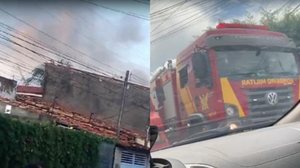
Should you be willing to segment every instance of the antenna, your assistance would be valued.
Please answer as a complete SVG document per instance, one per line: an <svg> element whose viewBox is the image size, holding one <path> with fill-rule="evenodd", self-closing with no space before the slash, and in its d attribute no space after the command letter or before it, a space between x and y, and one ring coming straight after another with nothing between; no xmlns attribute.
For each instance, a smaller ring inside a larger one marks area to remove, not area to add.
<svg viewBox="0 0 300 168"><path fill-rule="evenodd" d="M18 65L17 67L21 76L21 79L24 83L26 80L23 74L22 75L22 71L20 67Z"/></svg>

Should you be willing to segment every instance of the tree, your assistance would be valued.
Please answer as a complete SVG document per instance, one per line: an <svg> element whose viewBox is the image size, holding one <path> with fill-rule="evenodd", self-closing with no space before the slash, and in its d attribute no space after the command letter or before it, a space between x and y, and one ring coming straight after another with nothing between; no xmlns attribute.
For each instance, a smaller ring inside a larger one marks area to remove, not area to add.
<svg viewBox="0 0 300 168"><path fill-rule="evenodd" d="M300 34L297 32L300 32L300 14L295 12L294 10L290 11L291 10L286 10L283 15L284 16L280 16L279 12L275 13L264 11L263 10L261 21L260 19L261 24L267 25L270 29L270 30L275 31L281 32L285 34L289 37L293 39L297 46L300 46Z"/></svg>
<svg viewBox="0 0 300 168"><path fill-rule="evenodd" d="M300 13L296 13L296 8L292 9L287 9L284 11L278 10L272 11L268 11L264 9L262 9L261 15L262 15L259 21L254 21L254 16L248 13L245 19L241 20L237 19L232 20L232 23L256 24L261 24L265 25L269 27L271 31L281 32L287 35L288 37L293 39L297 46L300 46L300 33L297 32L300 32Z"/></svg>
<svg viewBox="0 0 300 168"><path fill-rule="evenodd" d="M247 24L257 24L255 20L254 21L254 16L252 15L248 12L247 11L246 18L244 20L234 19L233 18L232 23L236 23Z"/></svg>

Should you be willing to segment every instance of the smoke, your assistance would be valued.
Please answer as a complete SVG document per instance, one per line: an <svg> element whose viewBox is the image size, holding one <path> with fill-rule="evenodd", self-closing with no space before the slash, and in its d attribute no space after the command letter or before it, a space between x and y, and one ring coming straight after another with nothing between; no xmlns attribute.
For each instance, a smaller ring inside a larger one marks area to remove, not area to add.
<svg viewBox="0 0 300 168"><path fill-rule="evenodd" d="M126 70L131 68L135 64L143 65L148 64L147 59L137 59L132 55L138 55L131 53L136 53L146 48L150 48L147 39L148 29L144 25L149 22L129 16L122 13L113 11L91 4L80 1L76 2L62 1L58 1L34 2L26 3L20 1L13 3L2 2L1 7L13 15L26 22L31 25L27 25L6 14L0 12L0 17L1 21L32 37L34 39L43 42L50 48L55 48L55 50L65 54L72 59L76 59L89 67L95 67L112 74L122 75ZM50 58L57 60L62 59L62 57L36 48L23 42L22 44L43 54ZM40 63L44 61L40 56L31 53L31 55L41 60ZM145 69L142 65L140 70L145 74L149 69ZM149 57L149 52L146 54L137 54L141 57ZM109 7L114 8L117 3L111 3ZM129 11L132 9L120 9L124 11ZM142 47L142 49L137 50L137 46ZM25 56L19 55L20 59ZM11 55L16 53L11 51ZM76 68L76 63L72 63ZM33 64L29 62L27 64ZM28 52L23 50L23 52Z"/></svg>
<svg viewBox="0 0 300 168"><path fill-rule="evenodd" d="M128 45L143 42L144 38L145 39L148 32L146 32L142 31L142 25L137 22L135 21L137 20L130 19L130 16L123 16L120 20L120 24L117 26L118 28L116 39L116 42L119 43L127 43Z"/></svg>

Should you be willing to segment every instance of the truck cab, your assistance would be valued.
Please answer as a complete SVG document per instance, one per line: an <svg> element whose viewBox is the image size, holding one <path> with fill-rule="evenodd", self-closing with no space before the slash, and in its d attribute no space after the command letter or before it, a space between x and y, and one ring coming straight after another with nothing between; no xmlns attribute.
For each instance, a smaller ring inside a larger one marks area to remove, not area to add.
<svg viewBox="0 0 300 168"><path fill-rule="evenodd" d="M268 121L276 121L298 101L300 96L299 87L299 66L296 55L295 44L285 34L269 31L268 27L259 25L232 24L220 23L212 30L206 32L177 56L176 65L176 74L179 97L179 102L181 113L187 114L187 121L196 121L194 123L215 127L224 126L232 127L232 123L236 124L233 126Z"/></svg>

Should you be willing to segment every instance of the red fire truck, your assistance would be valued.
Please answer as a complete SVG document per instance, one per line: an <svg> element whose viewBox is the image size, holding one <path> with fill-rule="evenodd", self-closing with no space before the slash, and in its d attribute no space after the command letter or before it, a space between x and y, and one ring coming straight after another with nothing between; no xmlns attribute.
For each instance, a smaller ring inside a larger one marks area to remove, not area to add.
<svg viewBox="0 0 300 168"><path fill-rule="evenodd" d="M253 123L276 120L291 108L300 97L299 73L299 59L296 55L296 47L292 40L282 33L270 31L268 27L260 25L232 24L221 23L216 26L216 29L210 30L205 33L180 53L176 59L176 66L174 66L174 61L170 61L153 75L150 86L151 96L151 101L155 102L154 110L159 112L166 129L172 128L173 129L200 123L202 129L207 126L212 127L228 126L233 129L240 125L247 123Z"/></svg>

